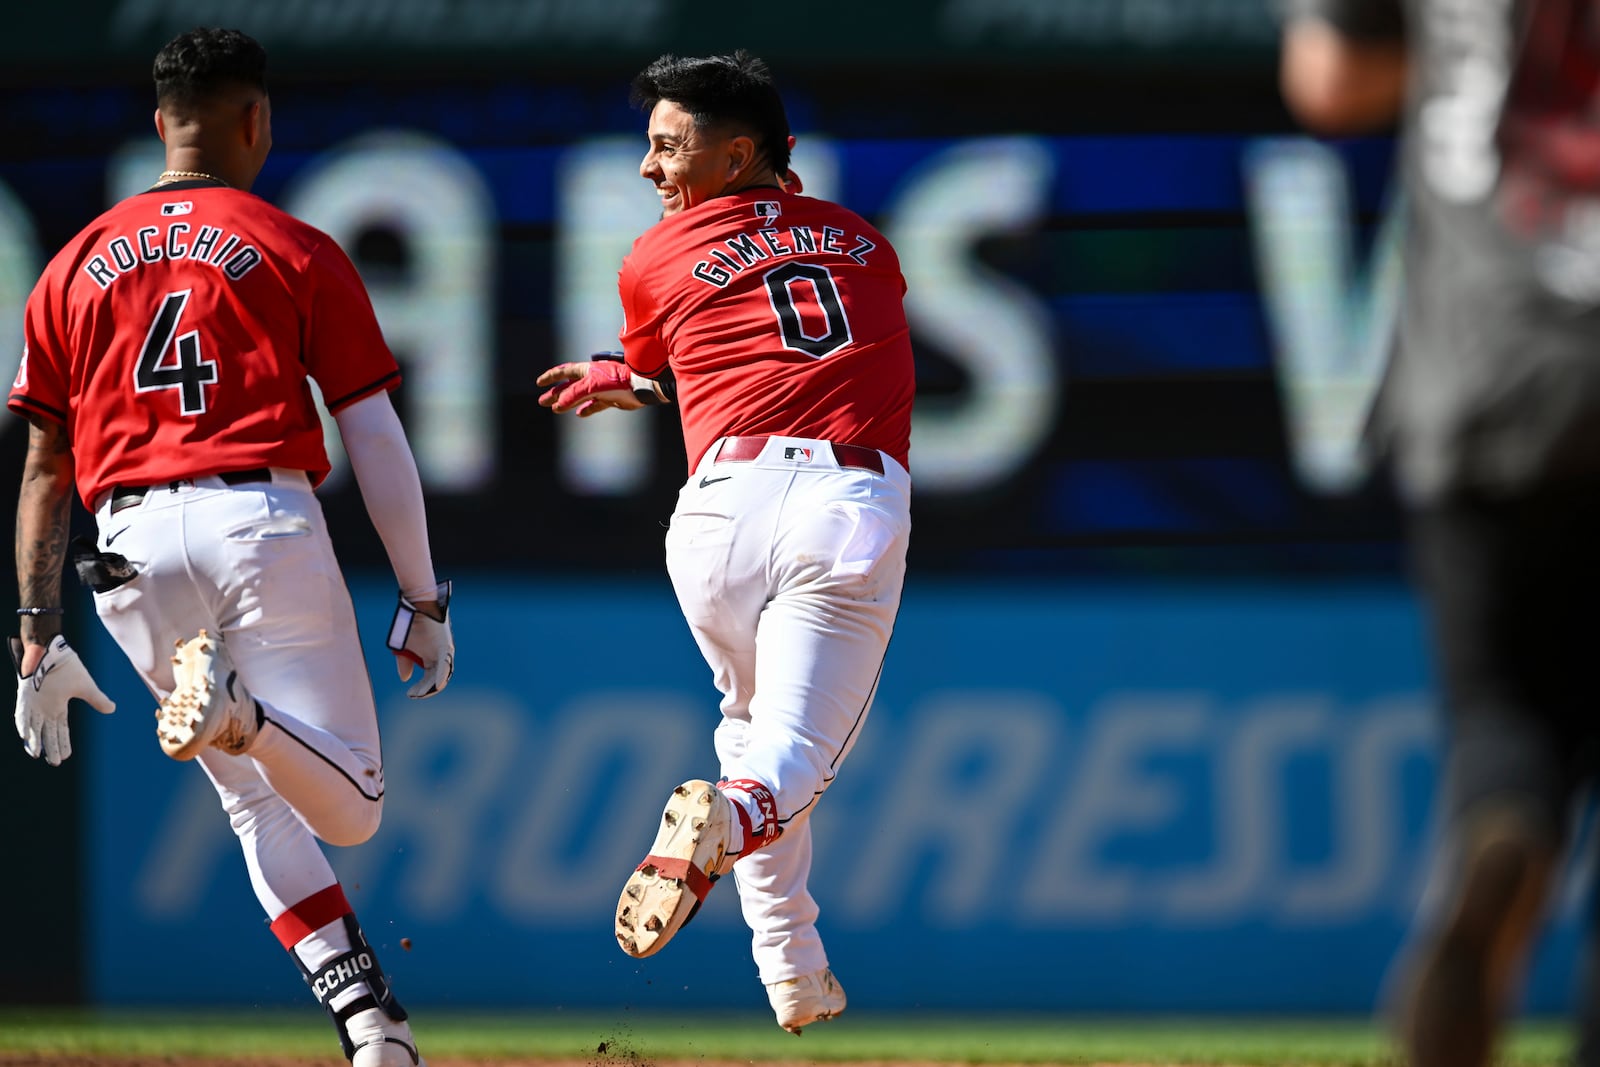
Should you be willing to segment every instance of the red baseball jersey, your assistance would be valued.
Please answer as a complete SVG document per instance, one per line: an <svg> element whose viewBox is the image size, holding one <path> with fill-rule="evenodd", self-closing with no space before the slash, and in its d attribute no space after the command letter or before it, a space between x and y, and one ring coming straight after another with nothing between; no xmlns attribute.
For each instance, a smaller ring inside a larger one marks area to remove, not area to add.
<svg viewBox="0 0 1600 1067"><path fill-rule="evenodd" d="M728 435L778 435L816 438L880 449L907 467L915 371L902 299L906 289L896 253L882 235L853 212L829 202L765 187L721 197L662 220L639 238L622 264L619 285L626 323L620 336L629 367L651 377L670 367L675 376L690 470L714 440Z"/></svg>
<svg viewBox="0 0 1600 1067"><path fill-rule="evenodd" d="M316 485L330 468L308 379L315 379L332 411L399 384L399 369L381 334L368 295L351 261L330 237L249 193L207 183L187 182L162 186L123 200L82 230L49 264L26 304L24 354L7 404L12 411L64 423L72 446L78 491L86 506L115 485L146 485L228 471L272 466L306 470Z"/></svg>

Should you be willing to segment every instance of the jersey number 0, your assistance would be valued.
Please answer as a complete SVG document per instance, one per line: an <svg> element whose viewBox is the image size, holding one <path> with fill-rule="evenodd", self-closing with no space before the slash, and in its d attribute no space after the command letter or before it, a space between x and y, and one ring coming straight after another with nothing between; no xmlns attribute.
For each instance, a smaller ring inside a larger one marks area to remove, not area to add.
<svg viewBox="0 0 1600 1067"><path fill-rule="evenodd" d="M819 360L849 343L852 337L850 326L833 277L827 269L813 264L792 262L765 272L764 278L786 347L806 353ZM808 330L796 302L793 287L798 284L811 288L823 321L820 330Z"/></svg>
<svg viewBox="0 0 1600 1067"><path fill-rule="evenodd" d="M217 382L219 377L217 363L202 358L199 331L195 329L176 337L179 321L193 290L181 290L166 295L149 330L135 370L135 386L138 393L170 389L179 389L181 413L187 416L203 414L207 409L205 386Z"/></svg>

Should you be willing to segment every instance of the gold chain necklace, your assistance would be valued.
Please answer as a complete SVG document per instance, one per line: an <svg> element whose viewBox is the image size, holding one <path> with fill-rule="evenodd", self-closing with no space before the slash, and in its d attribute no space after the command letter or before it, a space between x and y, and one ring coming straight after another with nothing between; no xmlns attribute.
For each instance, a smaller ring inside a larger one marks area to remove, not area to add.
<svg viewBox="0 0 1600 1067"><path fill-rule="evenodd" d="M164 170L158 178L158 184L173 181L187 179L199 179L210 180L226 187L231 187L227 181L210 173L182 170Z"/></svg>

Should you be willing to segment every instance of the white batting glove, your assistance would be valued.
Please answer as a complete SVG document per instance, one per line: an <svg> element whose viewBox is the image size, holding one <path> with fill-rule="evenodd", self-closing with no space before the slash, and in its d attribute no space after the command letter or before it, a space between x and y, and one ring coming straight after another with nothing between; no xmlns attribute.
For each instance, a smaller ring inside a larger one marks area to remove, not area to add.
<svg viewBox="0 0 1600 1067"><path fill-rule="evenodd" d="M24 677L20 674L23 649L21 639L10 637L11 654L19 676L14 724L29 756L38 758L42 752L47 763L55 767L71 755L68 721L69 701L74 698L83 700L102 713L113 713L116 705L99 689L76 653L62 636L57 635L32 673Z"/></svg>
<svg viewBox="0 0 1600 1067"><path fill-rule="evenodd" d="M408 696L419 699L429 697L443 690L451 679L454 668L454 645L448 613L453 584L447 580L437 585L437 602L443 618L438 621L421 612L401 593L388 635L387 646L395 655L398 674L402 682L410 681L414 668L421 667L421 677L408 690Z"/></svg>

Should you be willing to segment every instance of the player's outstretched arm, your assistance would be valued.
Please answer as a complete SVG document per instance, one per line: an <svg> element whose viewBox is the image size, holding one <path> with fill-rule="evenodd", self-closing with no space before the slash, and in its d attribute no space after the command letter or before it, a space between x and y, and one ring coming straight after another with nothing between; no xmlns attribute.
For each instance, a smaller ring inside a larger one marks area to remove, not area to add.
<svg viewBox="0 0 1600 1067"><path fill-rule="evenodd" d="M539 374L535 384L548 390L540 396L539 403L557 413L572 411L581 419L611 408L630 410L669 402L671 398L658 382L632 373L617 352L595 353L589 361L561 363Z"/></svg>
<svg viewBox="0 0 1600 1067"><path fill-rule="evenodd" d="M61 425L42 418L30 420L29 440L20 489L16 527L16 561L20 599L20 637L9 638L10 653L19 678L14 723L29 755L57 766L71 754L67 712L72 698L82 699L104 714L114 711L115 705L99 688L61 634L61 575L67 548L74 469L67 433Z"/></svg>
<svg viewBox="0 0 1600 1067"><path fill-rule="evenodd" d="M387 393L377 393L339 410L335 417L369 516L385 547L399 585L399 603L388 641L402 682L409 681L416 667L421 669L421 678L408 688L409 697L429 697L445 689L454 671L454 646L449 617L451 584L437 581L433 569L422 490L415 460L397 415Z"/></svg>

